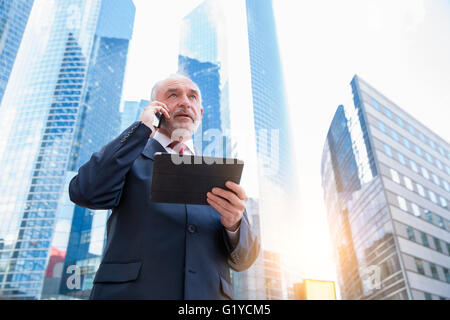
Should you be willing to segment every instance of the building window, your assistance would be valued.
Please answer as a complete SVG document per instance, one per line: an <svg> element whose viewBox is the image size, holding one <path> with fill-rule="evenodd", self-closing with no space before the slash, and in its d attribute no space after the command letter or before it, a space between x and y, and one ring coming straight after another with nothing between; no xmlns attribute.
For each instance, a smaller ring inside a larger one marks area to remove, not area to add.
<svg viewBox="0 0 450 320"><path fill-rule="evenodd" d="M437 166L440 170L443 170L443 168L442 164L439 159L435 159L435 162Z"/></svg>
<svg viewBox="0 0 450 320"><path fill-rule="evenodd" d="M436 196L434 192L430 190L428 190L428 193L430 198L433 202L437 204L438 203L437 200Z"/></svg>
<svg viewBox="0 0 450 320"><path fill-rule="evenodd" d="M443 182L443 185L446 191L449 192L450 192L450 187L449 183L445 180L441 181Z"/></svg>
<svg viewBox="0 0 450 320"><path fill-rule="evenodd" d="M426 139L424 134L421 132L417 133L419 134L419 138L420 138L422 142L426 143Z"/></svg>
<svg viewBox="0 0 450 320"><path fill-rule="evenodd" d="M420 231L422 242L423 245L427 247L429 247L428 237L427 236L424 232Z"/></svg>
<svg viewBox="0 0 450 320"><path fill-rule="evenodd" d="M386 154L390 157L394 156L392 155L392 151L391 147L385 144L384 146L384 150Z"/></svg>
<svg viewBox="0 0 450 320"><path fill-rule="evenodd" d="M382 132L386 133L386 128L383 122L379 120L378 121L378 127Z"/></svg>
<svg viewBox="0 0 450 320"><path fill-rule="evenodd" d="M422 197L426 197L426 194L423 186L422 185L417 183L416 185L418 192Z"/></svg>
<svg viewBox="0 0 450 320"><path fill-rule="evenodd" d="M406 163L404 155L402 153L398 152L398 158L399 162L403 165L406 165Z"/></svg>
<svg viewBox="0 0 450 320"><path fill-rule="evenodd" d="M414 149L417 155L421 156L422 158L422 152L419 146L415 145L414 144Z"/></svg>
<svg viewBox="0 0 450 320"><path fill-rule="evenodd" d="M427 179L430 179L430 177L427 169L423 167L421 167L421 171L423 176Z"/></svg>
<svg viewBox="0 0 450 320"><path fill-rule="evenodd" d="M448 209L448 204L446 199L441 196L439 196L440 203L443 208Z"/></svg>
<svg viewBox="0 0 450 320"><path fill-rule="evenodd" d="M439 178L433 173L432 172L432 176L431 174L434 183L438 186L440 186Z"/></svg>
<svg viewBox="0 0 450 320"><path fill-rule="evenodd" d="M390 170L391 174L392 180L397 183L400 183L400 179L397 171L391 168Z"/></svg>
<svg viewBox="0 0 450 320"><path fill-rule="evenodd" d="M397 122L400 126L404 128L405 125L403 119L398 116L397 117Z"/></svg>
<svg viewBox="0 0 450 320"><path fill-rule="evenodd" d="M430 293L424 292L425 298L427 300L433 300L432 297L432 295Z"/></svg>
<svg viewBox="0 0 450 320"><path fill-rule="evenodd" d="M417 165L414 160L411 159L409 160L411 169L415 172L418 173L419 170L418 169Z"/></svg>
<svg viewBox="0 0 450 320"><path fill-rule="evenodd" d="M381 108L377 100L373 98L372 99L372 104L375 109L379 111L381 111Z"/></svg>
<svg viewBox="0 0 450 320"><path fill-rule="evenodd" d="M399 205L402 210L407 211L407 208L406 201L403 197L399 196L397 196Z"/></svg>
<svg viewBox="0 0 450 320"><path fill-rule="evenodd" d="M436 150L436 146L433 140L429 139L429 145L435 150Z"/></svg>
<svg viewBox="0 0 450 320"><path fill-rule="evenodd" d="M392 112L386 107L384 107L384 109L385 113L388 118L393 119Z"/></svg>
<svg viewBox="0 0 450 320"><path fill-rule="evenodd" d="M443 219L441 216L437 215L437 218L439 227L443 228L444 230L445 228L445 227Z"/></svg>
<svg viewBox="0 0 450 320"><path fill-rule="evenodd" d="M408 124L408 131L414 136L415 135L415 131L413 126L410 124Z"/></svg>
<svg viewBox="0 0 450 320"><path fill-rule="evenodd" d="M430 267L432 275L433 278L439 280L439 275L435 264L431 263L430 262Z"/></svg>
<svg viewBox="0 0 450 320"><path fill-rule="evenodd" d="M441 253L442 253L442 248L440 242L440 240L434 237L433 236L434 243L437 251Z"/></svg>
<svg viewBox="0 0 450 320"><path fill-rule="evenodd" d="M420 217L421 213L420 214L420 210L417 204L413 203L411 203L412 208L413 212L413 213L416 217Z"/></svg>
<svg viewBox="0 0 450 320"><path fill-rule="evenodd" d="M426 151L425 156L426 158L429 163L433 164L433 159L431 155L427 152Z"/></svg>
<svg viewBox="0 0 450 320"><path fill-rule="evenodd" d="M444 273L446 280L447 283L450 283L450 274L448 269L447 268L443 268Z"/></svg>
<svg viewBox="0 0 450 320"><path fill-rule="evenodd" d="M433 221L432 214L429 210L425 209L425 214L427 221L433 224L434 223Z"/></svg>
<svg viewBox="0 0 450 320"><path fill-rule="evenodd" d="M416 241L414 233L414 231L410 226L406 226L407 233L408 237L408 239L415 242Z"/></svg>
<svg viewBox="0 0 450 320"><path fill-rule="evenodd" d="M450 243L446 242L447 252L449 256L450 254Z"/></svg>
<svg viewBox="0 0 450 320"><path fill-rule="evenodd" d="M445 155L444 149L440 146L438 146L438 149L442 156L446 156Z"/></svg>
<svg viewBox="0 0 450 320"><path fill-rule="evenodd" d="M406 148L407 147L409 150L411 147L409 140L407 138L403 137L403 141Z"/></svg>
<svg viewBox="0 0 450 320"><path fill-rule="evenodd" d="M399 137L397 132L393 129L391 129L391 134L393 138L397 141L399 141Z"/></svg>
<svg viewBox="0 0 450 320"><path fill-rule="evenodd" d="M404 179L406 187L411 191L414 191L413 185L411 180L407 177L405 175Z"/></svg>
<svg viewBox="0 0 450 320"><path fill-rule="evenodd" d="M415 258L415 262L416 264L417 270L420 274L425 275L423 264L421 259Z"/></svg>

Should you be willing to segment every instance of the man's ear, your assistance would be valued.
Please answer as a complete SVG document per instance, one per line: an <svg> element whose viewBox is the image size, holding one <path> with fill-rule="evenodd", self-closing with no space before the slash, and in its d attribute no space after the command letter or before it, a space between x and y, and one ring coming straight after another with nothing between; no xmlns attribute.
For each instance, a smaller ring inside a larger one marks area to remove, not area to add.
<svg viewBox="0 0 450 320"><path fill-rule="evenodd" d="M203 107L201 107L201 118L203 115Z"/></svg>

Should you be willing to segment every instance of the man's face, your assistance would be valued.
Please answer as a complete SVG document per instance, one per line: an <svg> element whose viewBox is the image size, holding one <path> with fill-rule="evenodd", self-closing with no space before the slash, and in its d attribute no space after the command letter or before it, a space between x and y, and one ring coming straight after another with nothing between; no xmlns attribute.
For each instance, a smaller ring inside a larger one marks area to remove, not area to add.
<svg viewBox="0 0 450 320"><path fill-rule="evenodd" d="M176 130L178 132L187 130L190 133L182 134L192 136L200 124L203 112L203 108L201 104L201 98L199 89L190 79L179 77L181 78L170 78L162 82L158 87L156 93L156 100L165 103L169 110L170 119L165 119L160 128L167 130L170 135Z"/></svg>

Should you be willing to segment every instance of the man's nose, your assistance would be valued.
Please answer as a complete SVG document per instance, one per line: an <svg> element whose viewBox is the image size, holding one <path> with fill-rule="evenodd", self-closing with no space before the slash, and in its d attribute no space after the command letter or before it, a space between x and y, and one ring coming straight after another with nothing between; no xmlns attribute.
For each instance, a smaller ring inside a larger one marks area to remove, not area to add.
<svg viewBox="0 0 450 320"><path fill-rule="evenodd" d="M187 95L183 95L183 98L181 102L180 101L180 106L184 106L186 108L191 109L192 113L193 111L195 115L196 113L196 111L193 103L192 103Z"/></svg>

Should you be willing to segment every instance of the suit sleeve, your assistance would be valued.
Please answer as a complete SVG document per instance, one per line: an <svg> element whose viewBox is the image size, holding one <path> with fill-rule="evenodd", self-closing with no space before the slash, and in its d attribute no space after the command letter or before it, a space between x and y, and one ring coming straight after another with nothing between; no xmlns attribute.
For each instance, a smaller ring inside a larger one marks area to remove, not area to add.
<svg viewBox="0 0 450 320"><path fill-rule="evenodd" d="M80 167L77 174L71 181L69 185L69 194L71 201L80 206L92 209L110 209L117 206L119 202L125 181L125 177L132 165L144 148L152 131L146 125L141 122L135 122L115 139L103 147L100 151L96 152L91 156L90 160Z"/></svg>
<svg viewBox="0 0 450 320"><path fill-rule="evenodd" d="M254 262L257 258L259 254L260 250L260 239L251 229L246 210L245 210L242 217L241 224L239 230L239 238L236 246L232 247L230 243L228 234L226 232L225 227L223 231L224 233L225 244L227 249L229 253L228 258L228 263L231 268L236 271L240 272L248 269Z"/></svg>

